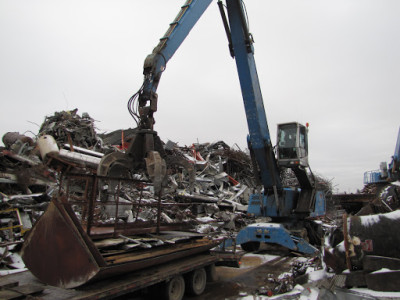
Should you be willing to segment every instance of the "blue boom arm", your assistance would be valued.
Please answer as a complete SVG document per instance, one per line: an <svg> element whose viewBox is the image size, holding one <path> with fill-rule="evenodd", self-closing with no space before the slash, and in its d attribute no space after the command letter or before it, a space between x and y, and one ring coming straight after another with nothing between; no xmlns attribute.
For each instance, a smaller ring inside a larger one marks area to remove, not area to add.
<svg viewBox="0 0 400 300"><path fill-rule="evenodd" d="M255 171L259 176L267 194L274 191L277 199L276 191L282 188L278 167L273 150L255 63L251 36L248 31L244 10L240 0L226 0L229 22L229 26L224 14L221 0L219 4L228 38L231 55L235 57L245 109L249 131L248 142L254 161ZM144 82L138 93L133 97L128 105L130 112L137 121L140 129L153 130L154 119L153 114L157 109L157 89L162 73L165 69L167 63L181 44L207 8L212 0L188 0L179 13L167 31L153 51L146 59L144 65ZM138 95L138 110L134 109L133 102Z"/></svg>
<svg viewBox="0 0 400 300"><path fill-rule="evenodd" d="M292 216L298 197L298 191L293 189L283 189L278 165L273 149L255 62L252 37L249 32L242 0L225 0L228 19L225 14L225 9L221 0L218 3L229 44L230 55L235 58L245 110L249 132L248 143L252 158L254 171L264 188L264 195L258 194L252 195L249 204L249 208L255 208L254 216L262 216L283 217ZM132 161L136 162L145 157L148 172L154 184L154 189L161 192L161 186L165 170L165 162L157 156L164 150L155 144L162 144L153 128L154 121L153 114L157 109L157 95L156 91L162 74L168 62L207 8L212 0L188 0L162 39L146 59L144 65L144 81L142 87L129 101L128 108L138 124L138 131L127 151L129 158L122 160L117 157L110 157L108 165L116 161L124 165ZM281 244L291 249L311 253L316 252L315 248L302 246L307 244L303 239L294 237L280 225L267 225L263 223L242 229L238 236L237 242L245 248L260 242L268 242ZM308 200L313 198L311 193L305 195ZM296 215L294 225L300 226ZM309 213L308 206L305 212Z"/></svg>
<svg viewBox="0 0 400 300"><path fill-rule="evenodd" d="M157 94L156 92L162 73L165 69L167 63L179 47L213 0L205 0L197 1L187 0L165 34L160 40L159 44L154 48L152 53L145 58L144 67L144 81L140 90L131 99L128 104L128 108L132 116L137 120L138 124L141 129L153 129L154 119L153 114L157 109ZM133 99L138 95L138 112L134 107Z"/></svg>
<svg viewBox="0 0 400 300"><path fill-rule="evenodd" d="M393 181L400 180L400 127L399 130L395 148L394 155L393 155L391 163L389 165L389 169L390 179Z"/></svg>
<svg viewBox="0 0 400 300"><path fill-rule="evenodd" d="M277 190L281 190L282 186L277 163L274 154L260 87L254 56L254 50L252 44L252 39L248 31L242 1L238 0L227 0L227 6L233 52L235 59L240 82L249 132L248 140L249 146L255 160L255 171L259 173L261 181L267 194Z"/></svg>

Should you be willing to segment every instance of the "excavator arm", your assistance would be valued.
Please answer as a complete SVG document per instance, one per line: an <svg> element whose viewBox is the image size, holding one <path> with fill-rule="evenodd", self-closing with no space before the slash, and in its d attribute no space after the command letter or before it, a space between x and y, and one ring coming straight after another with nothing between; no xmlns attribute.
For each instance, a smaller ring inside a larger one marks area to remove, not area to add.
<svg viewBox="0 0 400 300"><path fill-rule="evenodd" d="M251 154L255 172L264 188L263 192L250 196L248 214L256 216L284 218L291 217L290 222L297 227L301 226L299 219L311 212L309 204L313 197L314 190L309 193L304 194L304 204L301 214L293 213L294 208L298 207L299 190L283 188L279 171L279 167L272 144L254 57L253 40L248 27L247 18L242 0L226 0L225 5L219 0L218 4L229 43L229 50L236 63L248 127L248 144ZM154 185L155 194L161 195L162 185L166 172L166 164L163 158L163 149L160 138L153 129L154 123L154 114L157 110L158 97L156 91L162 75L168 62L210 4L212 0L187 0L163 37L150 55L145 59L144 68L144 81L138 92L133 95L128 103L129 111L137 123L136 134L132 139L126 153L117 152L104 156L97 171L99 175L105 175L120 173L121 168L136 170L146 170ZM277 242L283 245L287 246L286 240L298 241L292 244L291 249L303 249L304 241L293 236L281 226L274 224L268 226L263 223L242 230L238 235L238 243L244 247L262 242ZM281 234L275 238L268 234L272 229ZM313 252L317 250L309 247L305 251ZM324 199L320 197L322 204Z"/></svg>
<svg viewBox="0 0 400 300"><path fill-rule="evenodd" d="M121 172L121 169L127 169L131 172L141 170L145 170L153 182L155 194L160 194L166 171L166 163L163 157L163 150L160 139L157 134L158 133L152 129L155 122L153 114L157 111L157 104L158 96L156 92L162 74L165 69L168 62L182 43L209 5L212 0L187 0L159 43L146 58L144 64L144 80L142 85L138 92L131 97L128 102L128 110L137 123L136 131L125 154L116 152L104 156L98 168L97 173L103 176L119 174L126 174L126 172Z"/></svg>
<svg viewBox="0 0 400 300"><path fill-rule="evenodd" d="M390 180L393 181L400 180L400 130L399 128L397 139L394 153L391 163L389 164L389 168Z"/></svg>
<svg viewBox="0 0 400 300"><path fill-rule="evenodd" d="M130 100L129 109L134 118L138 119L138 125L140 128L153 129L154 120L153 113L157 111L157 102L158 96L156 92L160 81L161 76L165 69L168 62L174 54L213 0L200 0L202 1L187 0L174 20L169 27L157 46L153 49L152 53L147 56L144 63L144 81L142 86L138 92L133 96L138 98L137 104ZM138 108L132 107L132 105L137 105Z"/></svg>
<svg viewBox="0 0 400 300"><path fill-rule="evenodd" d="M144 64L144 81L139 91L132 96L128 102L128 110L137 123L137 131L125 155L114 154L104 157L104 163L100 163L98 174L106 176L111 173L114 166L124 166L134 169L146 169L149 173L149 164L155 170L163 170L164 168L155 167L158 161L163 164L162 154L163 150L159 147L160 141L157 133L153 130L154 120L154 114L157 110L158 96L156 92L162 74L171 58L213 0L187 0L159 43L146 58ZM269 131L259 82L254 58L253 41L248 29L245 12L241 0L226 0L227 20L222 1L218 2L227 35L228 35L230 52L235 59L241 87L249 131L248 142L254 161L254 169L258 171L265 193L274 193L278 202L278 193L282 188L278 166L274 154ZM159 174L157 172L151 177L158 182L162 182L163 173Z"/></svg>
<svg viewBox="0 0 400 300"><path fill-rule="evenodd" d="M279 173L278 165L274 154L261 91L254 56L253 39L249 32L242 1L238 0L230 0L226 2L229 21L231 52L234 55L238 72L249 132L248 139L248 145L253 157L254 167L258 172L261 182L264 187L264 193L274 193L277 200L277 192L282 189L282 185Z"/></svg>

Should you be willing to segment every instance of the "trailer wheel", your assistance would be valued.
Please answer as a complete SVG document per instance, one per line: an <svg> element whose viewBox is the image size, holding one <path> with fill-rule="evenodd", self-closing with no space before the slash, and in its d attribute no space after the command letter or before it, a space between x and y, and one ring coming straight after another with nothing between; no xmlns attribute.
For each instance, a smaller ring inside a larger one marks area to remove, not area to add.
<svg viewBox="0 0 400 300"><path fill-rule="evenodd" d="M185 290L185 283L184 278L180 275L173 277L170 281L166 282L165 287L164 293L165 299L170 300L181 300L183 297Z"/></svg>
<svg viewBox="0 0 400 300"><path fill-rule="evenodd" d="M260 247L260 242L254 241L250 242L248 242L241 244L241 247L244 251L249 252L258 251Z"/></svg>
<svg viewBox="0 0 400 300"><path fill-rule="evenodd" d="M187 293L191 295L197 296L203 293L204 290L206 286L207 281L207 277L206 272L204 268L200 268L193 271L188 274L186 278L187 282Z"/></svg>

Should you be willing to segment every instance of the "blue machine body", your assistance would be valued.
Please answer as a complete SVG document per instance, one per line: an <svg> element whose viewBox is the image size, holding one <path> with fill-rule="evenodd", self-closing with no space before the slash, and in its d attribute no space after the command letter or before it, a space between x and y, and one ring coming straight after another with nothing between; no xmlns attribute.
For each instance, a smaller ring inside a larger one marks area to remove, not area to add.
<svg viewBox="0 0 400 300"><path fill-rule="evenodd" d="M326 213L326 201L324 192L318 190L317 192L316 190L315 199L314 210L310 213L310 217L314 218L324 216Z"/></svg>
<svg viewBox="0 0 400 300"><path fill-rule="evenodd" d="M253 162L253 169L263 188L261 196L257 194L251 196L249 206L249 214L256 216L273 217L290 216L298 223L306 217L324 215L325 203L324 193L316 192L314 183L309 177L302 166L292 167L300 183L300 189L283 188L280 172L280 167L277 161L272 144L254 57L253 40L248 30L247 19L242 0L226 0L224 6L220 0L218 4L229 43L230 54L235 60L240 83L248 129L248 143ZM181 44L212 1L208 0L188 0L181 10L151 54L147 56L144 65L144 82L138 93L138 109L129 109L132 115L140 120L139 129L153 130L154 119L153 114L157 109L158 96L156 92L160 78L166 67L167 63ZM291 249L303 249L308 253L313 247L302 246L306 244L304 240L299 241L292 235L282 225L264 223L248 226L238 234L237 239L238 244L254 241L275 242L287 246ZM262 239L256 234L260 230L271 234L265 234ZM228 14L226 18L225 8Z"/></svg>
<svg viewBox="0 0 400 300"><path fill-rule="evenodd" d="M251 242L262 242L267 243L278 244L292 250L297 251L308 254L313 254L319 251L314 247L307 242L303 239L295 236L288 231L282 224L276 223L255 223L248 226L240 231L236 237L236 244L243 244Z"/></svg>
<svg viewBox="0 0 400 300"><path fill-rule="evenodd" d="M283 209L278 211L277 205L274 194L269 195L259 194L251 194L248 205L247 214L252 217L263 217L261 216L277 217L292 216L292 209L295 205L299 192L298 189L284 188L281 198L281 202Z"/></svg>
<svg viewBox="0 0 400 300"><path fill-rule="evenodd" d="M249 200L247 214L252 217L261 217L265 216L274 217L288 217L293 216L293 208L297 206L297 203L296 203L301 192L299 189L289 188L284 188L281 199L283 209L278 210L274 195L252 194ZM326 203L324 193L321 191L316 191L315 199L315 203L312 210L307 214L311 217L317 217L324 216L326 212ZM259 200L261 196L262 201Z"/></svg>

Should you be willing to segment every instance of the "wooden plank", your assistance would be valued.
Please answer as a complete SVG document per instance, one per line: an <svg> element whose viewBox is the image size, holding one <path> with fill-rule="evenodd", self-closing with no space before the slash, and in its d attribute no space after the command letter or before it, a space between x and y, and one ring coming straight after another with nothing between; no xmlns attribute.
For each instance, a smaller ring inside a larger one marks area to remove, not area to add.
<svg viewBox="0 0 400 300"><path fill-rule="evenodd" d="M25 299L25 295L19 293L11 290L1 290L0 293L0 299L5 300Z"/></svg>
<svg viewBox="0 0 400 300"><path fill-rule="evenodd" d="M41 293L44 289L44 287L43 286L28 284L27 285L23 285L15 287L10 288L10 290L17 292L24 295L31 295Z"/></svg>

